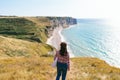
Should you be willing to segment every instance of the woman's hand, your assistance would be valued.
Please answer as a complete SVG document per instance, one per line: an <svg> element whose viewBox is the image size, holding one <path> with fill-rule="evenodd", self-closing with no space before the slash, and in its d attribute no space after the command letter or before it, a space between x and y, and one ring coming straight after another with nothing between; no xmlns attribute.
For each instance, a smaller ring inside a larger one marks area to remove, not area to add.
<svg viewBox="0 0 120 80"><path fill-rule="evenodd" d="M67 70L70 71L70 66L68 66Z"/></svg>

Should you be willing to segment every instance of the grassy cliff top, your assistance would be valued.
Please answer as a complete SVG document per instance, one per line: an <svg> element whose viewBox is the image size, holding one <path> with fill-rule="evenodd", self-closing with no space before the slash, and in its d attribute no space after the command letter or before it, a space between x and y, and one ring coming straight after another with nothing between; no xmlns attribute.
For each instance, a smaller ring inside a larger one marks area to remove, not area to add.
<svg viewBox="0 0 120 80"><path fill-rule="evenodd" d="M0 36L0 58L9 57L16 57L27 56L25 57L34 56L43 56L47 54L48 52L52 50L52 47L46 44L34 42L31 42L23 40L11 38L7 38L7 37Z"/></svg>
<svg viewBox="0 0 120 80"><path fill-rule="evenodd" d="M2 68L0 70L0 80L55 80L56 73L56 69L51 67L51 64L53 60L53 57L39 57L35 56L37 57L27 57L29 58L23 57L10 58L4 59L0 59L0 64ZM68 71L67 78L67 80L120 80L120 69L112 67L111 67L103 61L96 58L72 58L71 61L71 69L72 70Z"/></svg>
<svg viewBox="0 0 120 80"><path fill-rule="evenodd" d="M0 20L0 35L7 37L11 37L19 39L21 39L29 41L42 42L42 43L46 41L47 39L47 26L50 26L50 20L48 18L44 17L1 17Z"/></svg>

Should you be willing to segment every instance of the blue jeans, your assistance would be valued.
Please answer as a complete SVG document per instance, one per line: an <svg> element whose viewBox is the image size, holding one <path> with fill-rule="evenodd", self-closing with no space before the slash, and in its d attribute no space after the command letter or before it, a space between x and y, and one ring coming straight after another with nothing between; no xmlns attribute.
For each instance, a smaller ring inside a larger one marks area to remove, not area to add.
<svg viewBox="0 0 120 80"><path fill-rule="evenodd" d="M67 69L67 65L68 64L64 63L57 62L57 75L56 80L59 80L61 75L62 75L62 80L65 80L66 79Z"/></svg>

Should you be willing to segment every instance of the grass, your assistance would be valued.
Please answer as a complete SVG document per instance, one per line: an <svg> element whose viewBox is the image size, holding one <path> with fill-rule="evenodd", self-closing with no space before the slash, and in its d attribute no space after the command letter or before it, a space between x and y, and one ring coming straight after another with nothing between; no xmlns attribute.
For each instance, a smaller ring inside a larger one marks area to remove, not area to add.
<svg viewBox="0 0 120 80"><path fill-rule="evenodd" d="M1 43L0 48L0 57L7 57L11 56L9 57L20 56L41 56L47 54L48 52L53 50L54 49L50 46L46 44L34 42L31 42L18 39L10 38L8 38L0 36L0 45Z"/></svg>
<svg viewBox="0 0 120 80"><path fill-rule="evenodd" d="M40 28L45 28L45 26L52 26L50 24L50 20L48 18L44 17L24 17L27 19L30 21L31 21L37 24L37 26L40 26Z"/></svg>
<svg viewBox="0 0 120 80"><path fill-rule="evenodd" d="M46 30L46 26L49 24L51 23L46 20L43 20L44 21L45 21L44 24L45 25L40 25L40 21L38 22L36 21L40 19L38 18L34 18L32 21L32 17L28 19L29 18L16 17L18 18L0 18L0 34L7 37L11 37L25 40L32 41L41 42L45 42L47 39L47 35L45 31ZM43 18L42 17L41 22L42 20ZM35 19L37 20L34 20ZM43 22L41 23L42 24Z"/></svg>
<svg viewBox="0 0 120 80"><path fill-rule="evenodd" d="M50 65L52 64L49 64L53 62L52 61L51 57L47 58L43 57L28 57L30 58L22 57L19 58L15 57L17 58L12 58L0 60L0 66L1 64L0 73L0 80L48 80L52 77L54 77L55 71Z"/></svg>
<svg viewBox="0 0 120 80"><path fill-rule="evenodd" d="M0 80L55 80L56 74L56 69L51 67L51 63L53 62L53 57L44 57L32 56L30 57L16 57L12 58L0 59ZM71 69L72 70L68 71L67 78L67 80L119 80L120 78L120 69L113 67L110 66L103 61L96 58L72 58L71 61Z"/></svg>
<svg viewBox="0 0 120 80"><path fill-rule="evenodd" d="M71 59L72 63L72 69L70 73L68 75L68 80L120 80L120 75L119 77L120 73L120 69L118 68L113 67L107 64L105 61L97 59L98 58L91 58L85 57L87 58L83 57L80 57L82 58L75 58Z"/></svg>
<svg viewBox="0 0 120 80"><path fill-rule="evenodd" d="M0 48L0 80L47 80L52 77L54 76L55 72L55 71L51 66L52 61L53 61L52 57L49 56L52 56L48 54L48 52L53 50L54 49L50 46L43 43L31 42L18 39L11 38L7 38L2 36L0 36L0 45L1 43Z"/></svg>

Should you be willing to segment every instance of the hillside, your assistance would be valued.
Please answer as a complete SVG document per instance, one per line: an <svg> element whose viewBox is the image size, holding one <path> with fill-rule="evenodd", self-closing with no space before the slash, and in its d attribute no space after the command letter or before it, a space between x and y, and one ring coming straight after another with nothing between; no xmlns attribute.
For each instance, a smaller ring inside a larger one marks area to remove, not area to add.
<svg viewBox="0 0 120 80"><path fill-rule="evenodd" d="M56 69L51 67L51 63L53 62L53 55L47 53L49 53L49 52L53 53L54 48L53 47L46 44L46 41L47 39L51 34L54 29L59 26L67 27L70 25L76 24L76 20L74 18L68 17L18 17L14 16L16 17L0 17L0 80L55 80L56 73ZM67 80L120 80L120 69L118 68L112 67L105 62L96 58L89 58L81 57L79 58L71 58L71 69L68 73L67 78Z"/></svg>
<svg viewBox="0 0 120 80"><path fill-rule="evenodd" d="M15 57L23 57L36 56L40 56L38 57L43 56L45 56L48 52L53 50L54 49L50 46L46 44L34 42L31 42L23 40L11 38L7 38L7 37L0 36L0 58Z"/></svg>
<svg viewBox="0 0 120 80"><path fill-rule="evenodd" d="M11 37L21 39L27 40L31 41L44 42L47 40L47 34L45 34L45 29L43 29L47 26L41 27L43 26L38 26L35 22L28 20L25 18L0 18L0 34L7 37ZM46 23L48 23L47 21Z"/></svg>

